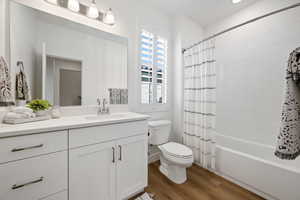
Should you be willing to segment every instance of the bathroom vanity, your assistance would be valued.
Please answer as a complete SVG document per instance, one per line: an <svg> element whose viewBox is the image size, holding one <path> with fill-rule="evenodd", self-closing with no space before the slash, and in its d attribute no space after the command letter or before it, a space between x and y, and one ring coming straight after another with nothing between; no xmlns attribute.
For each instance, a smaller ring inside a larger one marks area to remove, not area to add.
<svg viewBox="0 0 300 200"><path fill-rule="evenodd" d="M148 116L132 113L124 113L101 116L86 116L66 117L45 121L19 125L1 125L0 134L0 200L38 200L42 199L49 200L117 200L126 199L135 194L143 190L147 185L147 150L148 146L147 137L147 122Z"/></svg>
<svg viewBox="0 0 300 200"><path fill-rule="evenodd" d="M108 114L108 109L103 115L92 115L72 116L19 125L5 125L0 123L0 200L117 200L126 199L144 189L147 185L147 152L148 148L147 135L147 122L148 116L132 113ZM27 93L31 93L31 99L44 99L60 110L64 108L73 113L79 108L84 113L91 111L96 114L96 99L107 99L110 105L117 104L127 107L128 101L127 73L128 55L128 38L103 31L101 22L86 18L82 21L83 16L74 17L74 13L63 8L59 8L44 1L39 1L8 0L7 5L7 11L5 21L5 26L9 33L7 40L7 55L6 59L10 67L11 91L15 87L16 75L21 69L17 63L22 63L22 73L26 74L29 89ZM26 99L17 99L20 105L25 105ZM85 24L97 24L97 26L89 26Z"/></svg>

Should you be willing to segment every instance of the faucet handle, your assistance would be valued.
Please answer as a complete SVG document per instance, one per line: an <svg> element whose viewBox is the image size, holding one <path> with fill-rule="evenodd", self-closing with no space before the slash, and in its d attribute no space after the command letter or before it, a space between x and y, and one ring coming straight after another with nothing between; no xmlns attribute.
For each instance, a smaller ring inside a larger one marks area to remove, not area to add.
<svg viewBox="0 0 300 200"><path fill-rule="evenodd" d="M107 104L108 103L105 97L103 100L103 104Z"/></svg>
<svg viewBox="0 0 300 200"><path fill-rule="evenodd" d="M97 103L100 107L101 103L101 99L99 98L97 98Z"/></svg>

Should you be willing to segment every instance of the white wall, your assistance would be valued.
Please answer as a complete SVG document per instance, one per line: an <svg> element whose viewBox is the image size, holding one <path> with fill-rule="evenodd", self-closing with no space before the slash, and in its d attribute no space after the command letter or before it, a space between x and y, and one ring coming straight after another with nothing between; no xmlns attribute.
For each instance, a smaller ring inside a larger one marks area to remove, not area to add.
<svg viewBox="0 0 300 200"><path fill-rule="evenodd" d="M4 44L5 39L4 38L4 32L5 28L4 25L5 17L4 19L5 12L3 12L4 10L4 1L0 1L0 44ZM5 45L1 45L0 48L0 55L3 56L4 54L4 49Z"/></svg>
<svg viewBox="0 0 300 200"><path fill-rule="evenodd" d="M6 22L9 16L7 11L8 9L8 4L6 0L1 0L0 3L0 56L4 56L5 60L6 58L7 62L9 62L8 58L9 56L8 52L8 48L9 40L8 42L9 29L8 25Z"/></svg>
<svg viewBox="0 0 300 200"><path fill-rule="evenodd" d="M173 88L173 104L172 108L173 124L174 139L178 141L182 141L183 125L183 71L182 48L188 47L193 44L199 41L203 38L203 31L202 27L192 20L186 17L180 16L176 16L174 23L174 50L173 48L174 56L174 70L173 77L174 75Z"/></svg>
<svg viewBox="0 0 300 200"><path fill-rule="evenodd" d="M300 42L300 7L268 17L217 37L216 42L216 54L218 70L217 119L217 131L221 134L268 145L274 146L279 130L281 110L281 105L283 98L286 65L289 54L292 50L299 46ZM268 12L275 9L281 8L297 1L266 0L260 1L252 6L218 23L207 28L206 34L217 32L223 29Z"/></svg>
<svg viewBox="0 0 300 200"><path fill-rule="evenodd" d="M35 61L36 55L36 51L35 46L36 48L37 33L38 29L37 28L37 17L36 12L32 12L32 9L30 9L15 3L10 4L10 9L11 13L13 13L10 17L10 31L11 35L10 36L10 46L11 50L10 59L10 67L12 76L11 78L13 87L15 87L15 74L19 72L20 68L16 65L18 61L23 61L24 67L26 73L29 86L31 89L31 93L34 98L35 96L35 87L33 87L37 84L35 81L35 77L36 71L35 67L36 63Z"/></svg>

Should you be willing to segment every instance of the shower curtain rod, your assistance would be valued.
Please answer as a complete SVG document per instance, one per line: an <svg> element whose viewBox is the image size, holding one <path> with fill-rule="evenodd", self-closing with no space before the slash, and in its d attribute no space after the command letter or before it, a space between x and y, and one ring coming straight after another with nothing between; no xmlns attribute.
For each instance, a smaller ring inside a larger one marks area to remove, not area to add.
<svg viewBox="0 0 300 200"><path fill-rule="evenodd" d="M193 47L197 46L202 43L216 37L228 32L232 31L233 30L243 26L254 22L272 15L295 8L300 6L300 3L297 3L290 6L285 7L281 9L277 10L274 11L258 17L252 19L242 23L229 28L212 35L194 44L187 48L185 48L182 50L182 54L183 53L188 50L193 48Z"/></svg>

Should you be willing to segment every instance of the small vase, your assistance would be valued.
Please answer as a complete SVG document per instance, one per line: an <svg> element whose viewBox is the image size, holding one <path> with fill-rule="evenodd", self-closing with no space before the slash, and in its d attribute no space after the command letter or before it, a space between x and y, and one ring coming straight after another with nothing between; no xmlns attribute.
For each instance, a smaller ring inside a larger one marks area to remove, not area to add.
<svg viewBox="0 0 300 200"><path fill-rule="evenodd" d="M57 119L61 117L60 108L58 107L54 107L52 110L52 111L51 115L53 119Z"/></svg>
<svg viewBox="0 0 300 200"><path fill-rule="evenodd" d="M47 115L48 114L48 110L39 110L41 111L37 111L35 112L37 117L43 117Z"/></svg>

